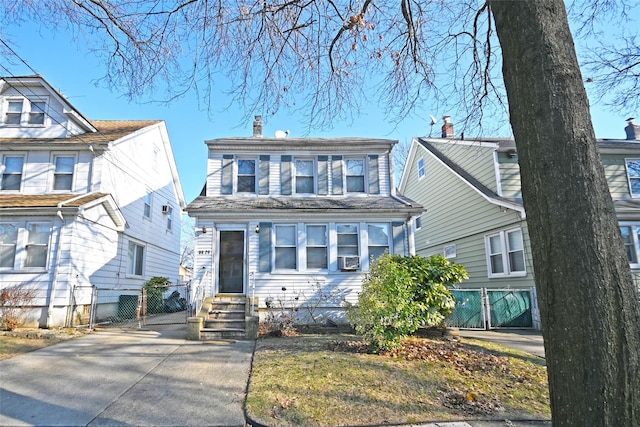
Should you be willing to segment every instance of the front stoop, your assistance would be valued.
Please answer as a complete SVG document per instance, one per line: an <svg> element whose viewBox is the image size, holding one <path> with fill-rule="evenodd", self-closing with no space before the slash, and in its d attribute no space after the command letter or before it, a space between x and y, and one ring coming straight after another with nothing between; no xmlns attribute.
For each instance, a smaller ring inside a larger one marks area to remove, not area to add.
<svg viewBox="0 0 640 427"><path fill-rule="evenodd" d="M257 300L251 305L251 299L239 294L238 296L219 296L207 298L204 302L199 314L196 318L189 318L189 324L190 328L189 339L209 340L220 339L255 339L257 335Z"/></svg>

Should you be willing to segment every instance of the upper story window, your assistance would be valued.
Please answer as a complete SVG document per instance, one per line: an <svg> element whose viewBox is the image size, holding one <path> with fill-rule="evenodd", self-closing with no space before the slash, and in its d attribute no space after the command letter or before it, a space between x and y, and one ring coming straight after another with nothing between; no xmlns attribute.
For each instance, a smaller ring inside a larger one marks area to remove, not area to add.
<svg viewBox="0 0 640 427"><path fill-rule="evenodd" d="M173 209L171 205L166 205L166 209L165 213L166 217L166 227L168 231L172 230L173 222Z"/></svg>
<svg viewBox="0 0 640 427"><path fill-rule="evenodd" d="M48 250L51 231L51 227L50 223L29 222L25 223L4 223L0 224L0 268L20 270L25 269L43 269L47 267Z"/></svg>
<svg viewBox="0 0 640 427"><path fill-rule="evenodd" d="M327 225L307 225L306 230L306 245L307 267L309 269L328 269L328 260L327 251L328 247L327 230Z"/></svg>
<svg viewBox="0 0 640 427"><path fill-rule="evenodd" d="M488 273L489 277L518 276L526 275L523 239L521 229L513 229L515 230L502 231L495 234L485 236L485 242L487 257Z"/></svg>
<svg viewBox="0 0 640 427"><path fill-rule="evenodd" d="M2 167L2 171L1 190L6 190L19 191L21 187L24 160L24 156L4 156Z"/></svg>
<svg viewBox="0 0 640 427"><path fill-rule="evenodd" d="M256 193L256 160L252 159L237 159L237 176L236 191L242 193Z"/></svg>
<svg viewBox="0 0 640 427"><path fill-rule="evenodd" d="M299 194L311 194L315 193L315 173L314 160L310 159L295 159L295 192Z"/></svg>
<svg viewBox="0 0 640 427"><path fill-rule="evenodd" d="M142 276L144 272L144 268L145 248L144 246L135 242L130 241L128 253L129 259L128 274L136 276Z"/></svg>
<svg viewBox="0 0 640 427"><path fill-rule="evenodd" d="M416 230L420 230L422 227L422 216L419 216L415 218L415 228Z"/></svg>
<svg viewBox="0 0 640 427"><path fill-rule="evenodd" d="M359 245L358 226L354 224L336 224L337 240L337 256L359 256Z"/></svg>
<svg viewBox="0 0 640 427"><path fill-rule="evenodd" d="M423 158L421 158L417 161L418 173L418 177L419 179L424 177L426 172L425 171L425 163Z"/></svg>
<svg viewBox="0 0 640 427"><path fill-rule="evenodd" d="M275 269L297 269L297 233L295 225L275 225Z"/></svg>
<svg viewBox="0 0 640 427"><path fill-rule="evenodd" d="M45 121L47 104L46 100L38 99L26 99L8 99L6 103L4 118L3 123L7 125L44 125Z"/></svg>
<svg viewBox="0 0 640 427"><path fill-rule="evenodd" d="M144 202L143 213L144 217L149 218L151 218L152 206L152 202L153 194L151 191L147 191L144 197Z"/></svg>
<svg viewBox="0 0 640 427"><path fill-rule="evenodd" d="M53 190L71 191L73 186L73 181L75 162L75 157L71 156L54 156L54 163L55 168L54 173L54 177Z"/></svg>
<svg viewBox="0 0 640 427"><path fill-rule="evenodd" d="M638 261L640 253L640 224L620 224L620 230L622 235L625 251L629 262L632 266L636 267L640 266Z"/></svg>
<svg viewBox="0 0 640 427"><path fill-rule="evenodd" d="M640 159L627 159L626 162L627 175L629 186L630 192L632 197L640 197Z"/></svg>
<svg viewBox="0 0 640 427"><path fill-rule="evenodd" d="M389 242L390 236L388 224L368 224L368 248L369 258L376 259L386 252L389 252Z"/></svg>
<svg viewBox="0 0 640 427"><path fill-rule="evenodd" d="M362 193L365 192L365 163L363 159L345 159L346 179L346 192L358 192Z"/></svg>

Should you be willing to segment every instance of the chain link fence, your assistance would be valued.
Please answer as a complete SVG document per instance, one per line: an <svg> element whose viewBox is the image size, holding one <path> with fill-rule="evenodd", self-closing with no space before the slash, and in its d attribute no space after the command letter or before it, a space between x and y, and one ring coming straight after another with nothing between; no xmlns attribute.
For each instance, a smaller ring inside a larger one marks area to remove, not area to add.
<svg viewBox="0 0 640 427"><path fill-rule="evenodd" d="M453 313L445 320L449 326L470 329L515 328L533 328L533 306L535 294L533 289L493 289L481 288L479 289L453 289L452 293L455 300L455 307Z"/></svg>

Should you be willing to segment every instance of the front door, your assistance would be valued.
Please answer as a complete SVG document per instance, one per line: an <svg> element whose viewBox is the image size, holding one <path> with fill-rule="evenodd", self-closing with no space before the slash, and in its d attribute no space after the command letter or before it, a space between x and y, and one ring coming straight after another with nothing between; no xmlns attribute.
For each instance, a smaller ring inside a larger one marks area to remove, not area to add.
<svg viewBox="0 0 640 427"><path fill-rule="evenodd" d="M245 242L244 231L220 231L219 276L219 293L238 293L240 294L244 292L244 254Z"/></svg>

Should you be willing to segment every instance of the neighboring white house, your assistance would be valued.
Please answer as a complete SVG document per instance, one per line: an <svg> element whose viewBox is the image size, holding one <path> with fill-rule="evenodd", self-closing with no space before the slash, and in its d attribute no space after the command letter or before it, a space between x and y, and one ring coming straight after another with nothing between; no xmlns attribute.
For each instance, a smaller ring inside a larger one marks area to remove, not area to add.
<svg viewBox="0 0 640 427"><path fill-rule="evenodd" d="M267 305L276 306L283 302L300 305L309 304L317 305L335 322L344 321L342 301L356 302L365 273L369 270L370 260L386 252L403 255L414 254L414 218L422 213L422 206L396 193L392 180L391 151L397 140L354 138L288 138L285 132L278 131L275 138L263 137L261 116L256 116L253 137L225 138L206 141L208 148L208 177L201 195L187 206L186 211L196 219L196 240L193 284L203 290L204 296L233 295L258 297L262 315Z"/></svg>
<svg viewBox="0 0 640 427"><path fill-rule="evenodd" d="M69 324L82 313L91 296L86 287L139 289L152 276L163 276L178 282L180 258L181 209L186 206L166 127L164 121L89 121L41 76L0 78L0 288L23 285L38 292L28 322L48 327Z"/></svg>
<svg viewBox="0 0 640 427"><path fill-rule="evenodd" d="M518 155L514 140L497 138L465 139L454 138L453 124L447 123L449 133L443 132L442 138L414 138L398 189L425 206L426 213L421 219L421 227L416 233L416 253L425 256L443 254L454 262L464 265L471 277L460 285L456 293L460 326L540 326L535 290L535 281L526 214L522 200ZM636 285L640 285L640 143L640 129L631 122L626 129L628 139L598 139L598 146ZM487 301L492 304L483 317L475 314ZM482 293L473 293L467 289L482 289Z"/></svg>

